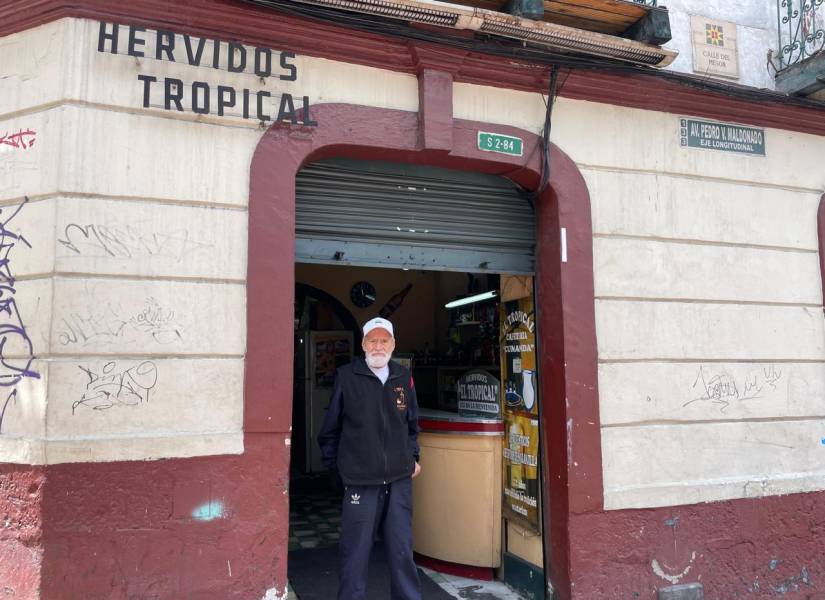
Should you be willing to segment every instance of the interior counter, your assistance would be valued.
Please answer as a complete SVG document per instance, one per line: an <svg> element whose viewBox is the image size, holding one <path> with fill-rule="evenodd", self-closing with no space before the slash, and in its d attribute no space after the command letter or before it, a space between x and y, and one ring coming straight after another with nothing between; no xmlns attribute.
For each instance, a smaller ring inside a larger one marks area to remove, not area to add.
<svg viewBox="0 0 825 600"><path fill-rule="evenodd" d="M413 526L414 550L420 554L443 561L481 567L499 567L501 559L501 510L503 425L501 420L460 416L455 413L421 408L419 416L421 462L422 472L414 481L413 490L414 499Z"/></svg>

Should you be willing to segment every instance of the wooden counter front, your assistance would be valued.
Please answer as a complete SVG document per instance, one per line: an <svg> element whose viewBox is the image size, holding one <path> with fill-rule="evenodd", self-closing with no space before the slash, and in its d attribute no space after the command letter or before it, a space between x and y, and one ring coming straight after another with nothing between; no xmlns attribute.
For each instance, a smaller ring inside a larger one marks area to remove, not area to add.
<svg viewBox="0 0 825 600"><path fill-rule="evenodd" d="M428 557L459 564L483 567L499 567L501 560L501 505L503 424L498 420L462 418L450 413L422 410L419 439L422 472L414 481L413 539L415 552Z"/></svg>

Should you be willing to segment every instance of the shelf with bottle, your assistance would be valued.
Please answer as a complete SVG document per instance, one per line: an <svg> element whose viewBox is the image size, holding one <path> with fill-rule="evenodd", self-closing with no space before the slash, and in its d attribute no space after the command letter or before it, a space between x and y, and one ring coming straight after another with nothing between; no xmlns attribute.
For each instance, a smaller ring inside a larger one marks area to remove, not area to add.
<svg viewBox="0 0 825 600"><path fill-rule="evenodd" d="M498 330L499 312L497 303L489 301L455 309L451 314L451 320L448 332L448 345L444 363L449 364L488 365L497 364L499 360L499 351ZM473 312L455 312L466 308L471 308Z"/></svg>
<svg viewBox="0 0 825 600"><path fill-rule="evenodd" d="M405 287L390 298L379 311L379 316L385 319L389 319L398 309L402 304L414 285L412 283L408 283Z"/></svg>

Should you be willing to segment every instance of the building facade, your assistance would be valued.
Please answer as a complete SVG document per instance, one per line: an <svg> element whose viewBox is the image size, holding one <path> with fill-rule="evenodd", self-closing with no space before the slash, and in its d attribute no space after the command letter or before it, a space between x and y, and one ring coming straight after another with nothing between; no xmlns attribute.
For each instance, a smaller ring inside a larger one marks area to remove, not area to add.
<svg viewBox="0 0 825 600"><path fill-rule="evenodd" d="M0 12L0 185L4 247L4 386L0 409L0 588L14 598L286 598L294 328L296 175L308 164L331 158L387 161L504 176L531 191L542 182L541 143L553 64L353 28L274 7L224 0L207 0L182 7L154 0L125 3L46 1L5 3ZM576 68L567 63L559 70L560 92L553 106L548 185L535 199L535 270L542 421L543 570L558 598L655 598L660 589L699 582L708 598L810 597L825 592L825 555L818 538L825 524L822 402L825 388L820 204L825 186L825 111L813 102L643 69ZM477 141L480 130L523 140L523 155L484 152ZM740 83L763 88L766 80L747 65L743 58Z"/></svg>

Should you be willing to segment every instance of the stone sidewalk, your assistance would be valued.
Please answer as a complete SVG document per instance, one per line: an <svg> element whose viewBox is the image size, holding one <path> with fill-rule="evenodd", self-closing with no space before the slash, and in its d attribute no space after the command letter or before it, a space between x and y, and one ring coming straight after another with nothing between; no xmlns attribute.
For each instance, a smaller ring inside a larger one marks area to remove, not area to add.
<svg viewBox="0 0 825 600"><path fill-rule="evenodd" d="M500 581L486 581L470 579L438 572L421 567L421 570L454 598L466 600L526 600L526 598ZM287 600L300 600L290 585Z"/></svg>

